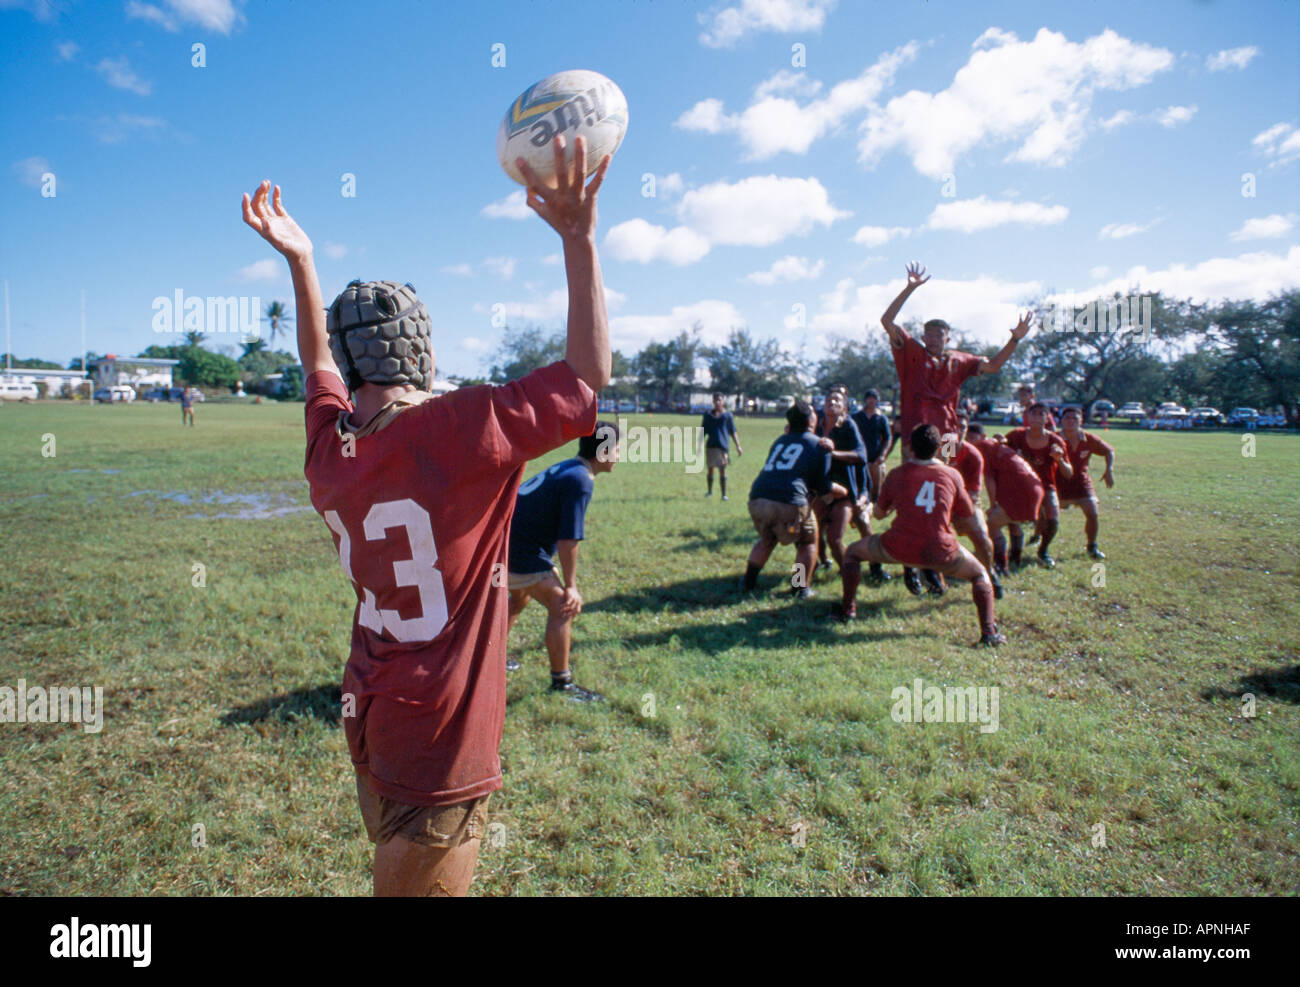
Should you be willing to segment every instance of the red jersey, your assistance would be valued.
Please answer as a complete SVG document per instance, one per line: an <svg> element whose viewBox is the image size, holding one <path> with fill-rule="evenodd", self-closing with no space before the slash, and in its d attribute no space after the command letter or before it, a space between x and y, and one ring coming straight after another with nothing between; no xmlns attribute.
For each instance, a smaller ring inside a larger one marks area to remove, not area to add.
<svg viewBox="0 0 1300 987"><path fill-rule="evenodd" d="M958 432L956 410L961 386L964 381L977 374L983 361L983 357L948 349L939 360L931 357L924 345L900 329L903 345L891 347L900 383L900 410L903 442L909 442L912 430L919 424L934 424L942 435Z"/></svg>
<svg viewBox="0 0 1300 987"><path fill-rule="evenodd" d="M1081 438L1077 446L1072 446L1068 439L1065 439L1067 454L1074 472L1070 479L1062 479L1059 484L1059 497L1064 500L1085 499L1092 498L1095 494L1089 471L1089 460L1093 454L1108 457L1113 454L1113 447L1096 436L1080 429Z"/></svg>
<svg viewBox="0 0 1300 987"><path fill-rule="evenodd" d="M353 410L344 382L333 372L315 372L306 380L306 472L312 503L331 529L339 558L358 598L342 692L355 699L355 716L345 714L344 725L352 760L378 794L413 805L451 805L501 788L499 752L505 710L506 562L510 522L525 462L595 428L595 396L565 362L557 362L507 385L462 388L403 411L380 431L344 442L339 415Z"/></svg>
<svg viewBox="0 0 1300 987"><path fill-rule="evenodd" d="M985 477L992 479L997 501L991 506L1001 506L1011 519L1018 522L1033 520L1037 515L1045 494L1042 482L1029 463L1014 450L990 438L969 439L983 455Z"/></svg>
<svg viewBox="0 0 1300 987"><path fill-rule="evenodd" d="M983 474L984 462L981 452L970 441L962 441L958 447L952 465L962 475L964 487L973 500L977 502Z"/></svg>
<svg viewBox="0 0 1300 987"><path fill-rule="evenodd" d="M1006 434L1006 445L1015 450L1028 462L1038 476L1046 490L1055 490L1058 462L1050 455L1053 446L1061 448L1062 454L1066 454L1065 442L1058 433L1044 432L1048 442L1041 448L1035 449L1030 446L1028 439L1028 428L1019 427Z"/></svg>
<svg viewBox="0 0 1300 987"><path fill-rule="evenodd" d="M901 563L926 568L945 566L958 557L959 550L951 519L973 516L974 509L960 474L950 467L932 460L906 462L890 472L884 480L878 501L881 511L896 510L896 516L889 530L881 536L881 544L893 559Z"/></svg>

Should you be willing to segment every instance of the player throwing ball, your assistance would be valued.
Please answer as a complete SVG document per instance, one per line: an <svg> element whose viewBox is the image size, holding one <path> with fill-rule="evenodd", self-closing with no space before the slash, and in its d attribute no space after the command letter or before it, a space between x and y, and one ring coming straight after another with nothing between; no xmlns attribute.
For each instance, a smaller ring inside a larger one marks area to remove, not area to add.
<svg viewBox="0 0 1300 987"><path fill-rule="evenodd" d="M556 137L557 188L547 188L521 158L517 163L529 182L527 202L561 237L568 283L568 334L565 358L506 385L462 388L435 399L429 392L434 370L428 313L409 284L353 281L327 309L322 301L310 240L282 206L280 189L264 182L242 202L243 219L287 259L294 286L299 354L306 376L306 466L311 502L331 530L341 565L356 594L350 653L343 679L343 717L365 829L375 845L374 890L377 895L464 895L474 875L489 795L503 785L499 755L505 709L507 592L493 576L505 559L506 533L525 462L593 431L597 392L609 382L611 362L603 287L596 249L596 195L608 168L608 156L585 185L585 141L576 140L572 171L564 165L563 137Z"/></svg>
<svg viewBox="0 0 1300 987"><path fill-rule="evenodd" d="M888 531L857 541L847 549L842 574L843 597L840 609L841 620L856 618L856 593L861 577L861 562L897 563L934 570L945 576L970 581L981 630L980 645L1005 644L1006 638L999 633L995 619L993 586L988 572L978 559L957 542L952 521L970 517L975 509L963 485L961 475L935 458L940 448L940 434L934 425L917 425L910 436L911 458L887 475L875 504L875 517L882 519L895 511L897 516Z"/></svg>
<svg viewBox="0 0 1300 987"><path fill-rule="evenodd" d="M577 586L578 548L585 535L585 516L593 491L594 476L611 471L618 460L618 430L614 424L599 420L592 435L580 438L577 457L556 464L522 484L518 490L510 537L508 583L510 594L508 631L531 598L536 600L548 610L545 638L551 669L551 689L579 702L603 701L604 696L576 685L569 666L572 620L581 612L582 599ZM552 559L558 553L564 577L563 584L556 576Z"/></svg>
<svg viewBox="0 0 1300 987"><path fill-rule="evenodd" d="M1072 475L1061 479L1058 490L1061 509L1078 506L1085 517L1085 531L1088 555L1097 560L1106 559L1097 544L1099 525L1099 502L1089 474L1089 462L1092 455L1105 456L1106 468L1102 478L1108 488L1113 487L1114 448L1094 434L1082 430L1082 408L1077 405L1070 405L1063 409L1061 423L1061 434L1065 441Z"/></svg>
<svg viewBox="0 0 1300 987"><path fill-rule="evenodd" d="M765 464L751 486L748 509L759 538L751 550L742 585L744 591L754 590L760 572L777 544L796 544L796 566L792 579L792 594L798 599L806 599L815 595L809 584L816 560L818 529L810 498L834 493L829 476L831 462L830 453L822 447L815 431L817 415L806 401L797 401L786 411L787 431L773 443Z"/></svg>

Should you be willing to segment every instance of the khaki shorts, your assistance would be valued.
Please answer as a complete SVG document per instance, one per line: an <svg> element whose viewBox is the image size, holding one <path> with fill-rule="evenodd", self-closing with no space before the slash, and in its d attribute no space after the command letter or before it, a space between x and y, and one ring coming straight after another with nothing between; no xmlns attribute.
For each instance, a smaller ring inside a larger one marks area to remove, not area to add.
<svg viewBox="0 0 1300 987"><path fill-rule="evenodd" d="M751 499L748 504L750 515L756 530L762 539L774 538L778 543L785 545L793 543L804 544L817 542L817 523L810 505L795 505L764 499Z"/></svg>
<svg viewBox="0 0 1300 987"><path fill-rule="evenodd" d="M415 806L397 802L374 793L363 775L358 770L356 780L362 816L369 840L379 846L399 835L412 842L423 846L439 848L453 848L475 839L482 839L486 829L489 794L453 805L435 806Z"/></svg>
<svg viewBox="0 0 1300 987"><path fill-rule="evenodd" d="M706 447L706 466L710 469L727 467L730 463L728 451L718 447Z"/></svg>
<svg viewBox="0 0 1300 987"><path fill-rule="evenodd" d="M554 568L548 571L524 574L508 573L508 590L520 590L541 583L551 576L557 576Z"/></svg>

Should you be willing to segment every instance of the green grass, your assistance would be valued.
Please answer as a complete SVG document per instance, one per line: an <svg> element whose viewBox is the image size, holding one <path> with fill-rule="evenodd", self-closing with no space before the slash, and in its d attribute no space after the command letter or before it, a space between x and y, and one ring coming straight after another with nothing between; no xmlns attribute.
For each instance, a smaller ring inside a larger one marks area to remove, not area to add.
<svg viewBox="0 0 1300 987"><path fill-rule="evenodd" d="M1254 458L1243 458L1240 435L1115 432L1118 485L1101 493L1105 586L1095 587L1077 512L1067 512L1055 547L1060 568L1013 576L998 616L1011 642L995 654L971 647L977 631L968 591L918 602L896 583L859 593L860 621L847 628L824 620L839 583L824 583L817 599L793 606L779 589L794 552L779 548L751 599L734 592L752 537L745 494L780 423L740 419L747 454L731 468L731 502L702 498L704 479L677 466L626 463L597 480L580 567L585 609L574 628L577 679L611 698L607 708L583 708L547 694L540 608L524 613L509 643L526 667L511 675L504 747L505 787L492 801L495 840L483 847L475 894L1294 894L1300 886L1300 643L1297 581L1300 439L1261 434ZM200 405L197 428L182 430L175 406L101 407L47 402L0 409L6 468L0 476L0 685L102 685L106 709L103 732L90 736L74 725L0 723L0 894L368 894L369 859L339 719L338 693L354 602L324 524L310 509L258 519L216 518L243 505L200 500L209 494L261 494L270 509L307 505L300 405ZM927 684L1000 687L1000 730L985 735L970 723L895 724L889 693L920 676ZM1242 716L1242 692L1257 695L1256 717ZM193 563L206 566L206 587L191 586ZM45 433L55 435L57 456L41 456ZM206 847L192 846L193 825L205 827ZM1106 847L1092 846L1096 823L1105 824Z"/></svg>

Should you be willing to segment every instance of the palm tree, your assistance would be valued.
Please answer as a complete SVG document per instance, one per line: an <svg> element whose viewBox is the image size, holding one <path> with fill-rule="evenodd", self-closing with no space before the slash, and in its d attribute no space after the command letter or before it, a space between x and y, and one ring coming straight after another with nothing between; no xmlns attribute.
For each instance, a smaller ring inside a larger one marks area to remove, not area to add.
<svg viewBox="0 0 1300 987"><path fill-rule="evenodd" d="M189 347L198 347L206 338L205 334L196 330L192 330L185 333L186 345Z"/></svg>
<svg viewBox="0 0 1300 987"><path fill-rule="evenodd" d="M269 342L273 345L275 341L277 334L291 324L293 320L289 315L285 303L278 301L273 301L268 305L265 313L270 322Z"/></svg>
<svg viewBox="0 0 1300 987"><path fill-rule="evenodd" d="M253 337L243 342L243 352L240 359L256 353L262 352L267 350L267 343L259 337Z"/></svg>

